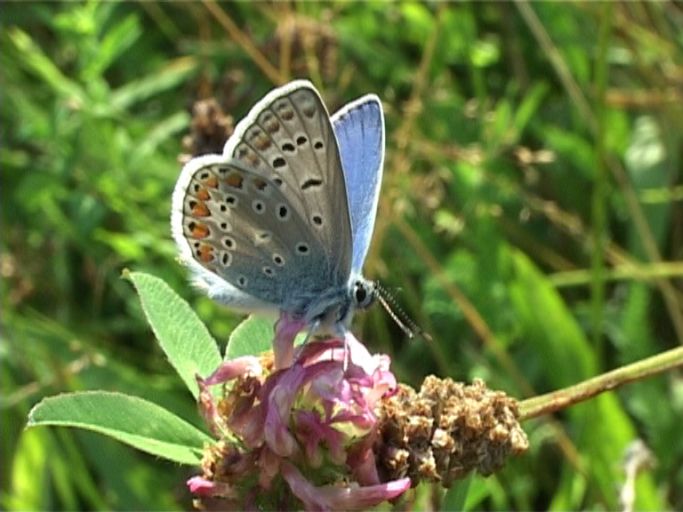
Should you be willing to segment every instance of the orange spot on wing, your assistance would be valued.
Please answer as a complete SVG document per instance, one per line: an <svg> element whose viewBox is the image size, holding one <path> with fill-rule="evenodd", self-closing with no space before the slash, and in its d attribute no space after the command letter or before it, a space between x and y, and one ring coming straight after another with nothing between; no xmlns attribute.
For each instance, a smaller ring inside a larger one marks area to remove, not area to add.
<svg viewBox="0 0 683 512"><path fill-rule="evenodd" d="M262 191L266 188L267 184L268 183L264 180L259 178L255 178L253 181L254 186L257 190Z"/></svg>
<svg viewBox="0 0 683 512"><path fill-rule="evenodd" d="M210 232L209 227L204 224L196 224L193 228L191 233L193 238L199 239L204 238L208 236Z"/></svg>
<svg viewBox="0 0 683 512"><path fill-rule="evenodd" d="M207 189L203 188L202 188L197 191L196 196L199 200L204 201L205 201L210 199L210 195Z"/></svg>
<svg viewBox="0 0 683 512"><path fill-rule="evenodd" d="M199 259L204 263L210 263L213 259L213 248L207 244L203 244L198 248L199 254Z"/></svg>
<svg viewBox="0 0 683 512"><path fill-rule="evenodd" d="M254 139L254 146L258 149L262 151L264 151L268 149L272 144L270 140L266 135L260 134L260 136Z"/></svg>
<svg viewBox="0 0 683 512"><path fill-rule="evenodd" d="M197 217L203 217L210 216L210 212L208 208L204 202L200 201L194 206L192 210L192 214Z"/></svg>
<svg viewBox="0 0 683 512"><path fill-rule="evenodd" d="M225 181L229 186L236 188L242 188L243 184L243 178L241 174L234 172L227 177Z"/></svg>
<svg viewBox="0 0 683 512"><path fill-rule="evenodd" d="M213 175L203 181L203 183L207 186L211 188L217 188L218 186L218 180L216 176Z"/></svg>
<svg viewBox="0 0 683 512"><path fill-rule="evenodd" d="M260 161L259 157L255 154L251 153L247 155L245 160L253 167L258 167Z"/></svg>

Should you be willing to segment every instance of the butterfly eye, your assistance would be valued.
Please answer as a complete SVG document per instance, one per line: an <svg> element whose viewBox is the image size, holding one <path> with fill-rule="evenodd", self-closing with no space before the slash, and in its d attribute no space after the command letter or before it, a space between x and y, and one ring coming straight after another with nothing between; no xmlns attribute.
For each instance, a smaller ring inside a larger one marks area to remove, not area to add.
<svg viewBox="0 0 683 512"><path fill-rule="evenodd" d="M373 286L365 282L360 281L356 281L352 292L352 296L357 308L364 309L368 307L374 302L376 294Z"/></svg>

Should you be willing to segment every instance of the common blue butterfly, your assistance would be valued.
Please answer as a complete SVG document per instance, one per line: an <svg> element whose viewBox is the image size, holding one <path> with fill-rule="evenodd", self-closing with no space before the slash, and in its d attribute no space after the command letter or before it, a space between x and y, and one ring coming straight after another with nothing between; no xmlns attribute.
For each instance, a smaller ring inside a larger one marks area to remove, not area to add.
<svg viewBox="0 0 683 512"><path fill-rule="evenodd" d="M375 285L360 275L373 232L381 182L384 152L384 121L381 103L377 95L369 94L347 105L330 117L316 89L309 81L297 80L273 90L257 103L236 127L220 155L207 155L194 158L184 166L174 189L171 221L173 235L183 259L191 269L195 283L204 289L211 298L234 309L255 312L279 312L300 320L313 332L324 329L343 334L354 310L368 306L375 297Z"/></svg>

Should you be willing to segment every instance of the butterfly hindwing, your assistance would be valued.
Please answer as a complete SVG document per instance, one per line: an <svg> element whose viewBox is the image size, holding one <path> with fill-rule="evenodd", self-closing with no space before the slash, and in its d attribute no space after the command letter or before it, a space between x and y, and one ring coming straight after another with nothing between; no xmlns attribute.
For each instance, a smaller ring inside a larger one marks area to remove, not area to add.
<svg viewBox="0 0 683 512"><path fill-rule="evenodd" d="M265 303L296 309L320 293L321 283L329 283L332 278L326 257L307 224L293 207L275 182L235 161L223 161L221 157L205 159L205 163L189 170L186 187L176 206L180 211L176 221L180 223L176 230L186 248L185 254L209 273L219 277L236 289Z"/></svg>

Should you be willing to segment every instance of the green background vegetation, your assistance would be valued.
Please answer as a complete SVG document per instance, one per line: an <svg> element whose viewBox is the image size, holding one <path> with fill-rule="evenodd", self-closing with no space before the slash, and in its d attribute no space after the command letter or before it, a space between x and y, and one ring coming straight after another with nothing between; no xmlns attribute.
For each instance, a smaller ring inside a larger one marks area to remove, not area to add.
<svg viewBox="0 0 683 512"><path fill-rule="evenodd" d="M417 386L428 373L468 381L476 376L520 399L553 390L683 343L683 232L681 162L683 154L683 9L669 2L608 4L256 3L206 3L4 3L0 19L2 220L0 267L2 278L0 506L5 509L177 509L191 506L183 481L192 473L93 433L58 428L23 430L29 409L43 397L67 391L99 389L125 392L157 402L199 426L193 400L162 355L144 318L132 285L119 277L125 267L158 275L189 300L217 338L224 340L240 319L190 288L169 233L170 200L194 100L213 96L236 121L268 90L295 77L309 77L320 89L331 111L366 92L383 98L388 134L384 181L374 240L364 272L394 291L397 301L434 339L408 341L380 307L357 317L354 329L370 348L391 354L400 379ZM621 465L628 445L640 436L658 461L638 477L636 506L641 509L683 509L683 380L677 371L601 396L555 416L525 423L532 448L492 478L472 478L467 503L469 509L615 509L625 476ZM429 508L439 490L423 487L412 498L415 508Z"/></svg>

